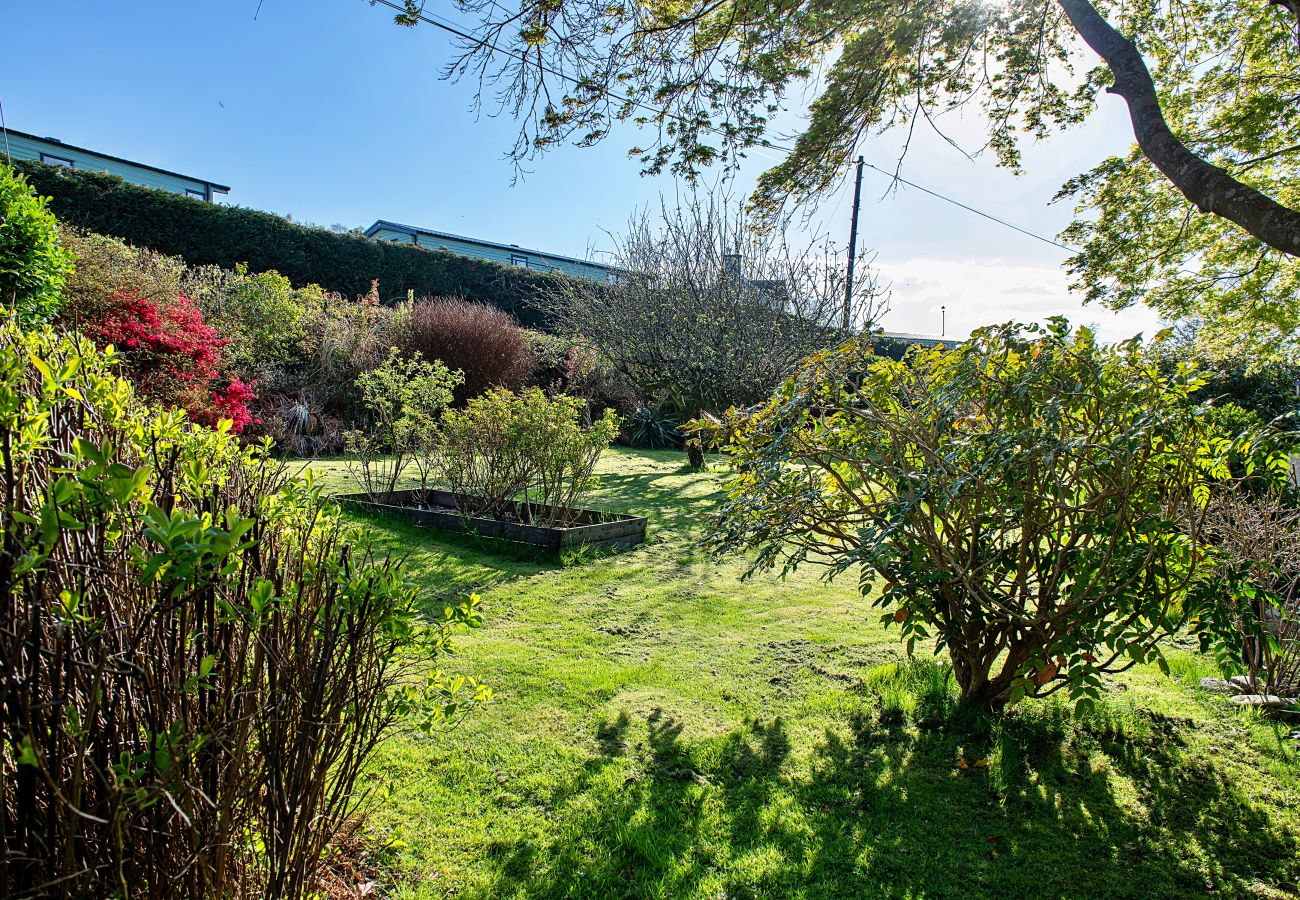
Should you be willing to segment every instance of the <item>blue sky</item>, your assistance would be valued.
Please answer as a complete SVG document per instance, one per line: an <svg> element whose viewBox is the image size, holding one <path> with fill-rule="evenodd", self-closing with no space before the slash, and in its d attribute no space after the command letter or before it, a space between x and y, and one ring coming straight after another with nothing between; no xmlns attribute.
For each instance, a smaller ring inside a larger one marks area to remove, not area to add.
<svg viewBox="0 0 1300 900"><path fill-rule="evenodd" d="M472 113L473 85L438 78L453 49L446 35L427 27L410 30L393 26L390 12L361 0L261 0L214 0L107 2L101 0L9 0L5 14L6 50L0 57L0 96L8 126L232 185L229 201L324 225L365 226L379 217L577 256L601 253L632 210L676 192L672 178L642 178L625 151L643 139L629 126L595 149L563 148L536 161L520 182L505 155L517 131L512 118ZM867 171L859 242L876 250L882 275L893 284L892 308L883 325L896 330L938 332L940 305L946 305L949 334L1009 318L1037 319L1057 312L1100 325L1111 338L1150 329L1155 319L1143 309L1116 316L1096 308L1080 309L1059 266L1064 253L907 188L883 196L888 180ZM1121 101L1105 97L1102 110L1088 125L1027 150L1025 177L998 170L987 157L972 162L932 134L915 141L902 169L904 176L1050 236L1069 220L1069 208L1046 205L1062 181L1131 143ZM846 173L844 190L821 205L815 221L840 241L847 239L851 177ZM898 135L885 135L862 146L867 159L888 169L898 146ZM945 128L972 146L980 142L978 118L949 120ZM754 157L742 168L736 187L743 192L771 160Z"/></svg>

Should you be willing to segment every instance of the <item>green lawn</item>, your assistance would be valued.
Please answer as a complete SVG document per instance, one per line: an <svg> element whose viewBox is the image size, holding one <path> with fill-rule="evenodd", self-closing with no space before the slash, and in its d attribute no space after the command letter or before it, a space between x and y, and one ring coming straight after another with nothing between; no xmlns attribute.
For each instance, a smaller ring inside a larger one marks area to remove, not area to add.
<svg viewBox="0 0 1300 900"><path fill-rule="evenodd" d="M650 515L651 540L637 551L566 566L491 554L478 546L382 520L365 520L380 540L402 554L434 606L478 590L483 596L485 627L464 637L450 667L491 683L497 699L456 728L425 738L394 738L379 752L374 781L389 793L374 805L370 823L399 879L390 892L397 897L997 897L1182 897L1204 895L1296 896L1300 873L1300 764L1289 726L1235 710L1194 686L1212 667L1191 653L1176 653L1173 681L1152 670L1133 670L1117 679L1102 709L1080 721L1055 702L1030 702L1000 723L954 720L940 670L925 661L906 666L901 649L849 578L827 586L812 572L740 581L741 561L714 562L692 545L703 513L715 504L720 476L687 471L679 454L615 450L602 463L603 486L594 505ZM347 486L340 463L315 464L331 488Z"/></svg>

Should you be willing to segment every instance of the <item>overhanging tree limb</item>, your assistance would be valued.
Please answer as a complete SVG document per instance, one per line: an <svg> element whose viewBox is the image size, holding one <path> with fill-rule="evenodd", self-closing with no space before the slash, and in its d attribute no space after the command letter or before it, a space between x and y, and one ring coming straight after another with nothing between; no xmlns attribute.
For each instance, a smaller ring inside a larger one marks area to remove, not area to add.
<svg viewBox="0 0 1300 900"><path fill-rule="evenodd" d="M1088 0L1057 0L1077 32L1108 66L1116 82L1110 90L1127 102L1135 137L1145 156L1201 211L1214 214L1234 222L1267 245L1292 256L1300 256L1300 211L1288 208L1193 153L1174 134L1166 123L1150 72L1134 43L1111 26Z"/></svg>

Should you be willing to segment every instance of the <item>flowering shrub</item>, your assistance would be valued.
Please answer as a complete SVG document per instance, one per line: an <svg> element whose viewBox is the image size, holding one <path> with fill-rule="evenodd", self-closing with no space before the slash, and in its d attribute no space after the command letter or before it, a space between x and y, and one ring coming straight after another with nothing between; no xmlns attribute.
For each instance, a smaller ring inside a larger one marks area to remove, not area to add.
<svg viewBox="0 0 1300 900"><path fill-rule="evenodd" d="M184 294L178 294L172 304L163 305L132 290L124 289L114 293L108 306L95 318L82 324L82 330L100 345L111 344L120 350L137 383L151 394L168 393L178 386L176 382L207 382L216 376L224 342L213 328L205 323L201 313Z"/></svg>
<svg viewBox="0 0 1300 900"><path fill-rule="evenodd" d="M249 410L249 404L257 400L254 383L246 384L237 377L222 391L210 391L211 407L203 407L196 404L187 407L190 417L197 422L212 427L216 427L217 422L224 419L231 422L231 432L237 434L258 421Z"/></svg>
<svg viewBox="0 0 1300 900"><path fill-rule="evenodd" d="M117 348L129 375L142 392L156 400L182 406L195 421L212 426L222 419L232 420L231 432L238 433L254 421L247 404L255 399L254 387L236 378L223 391L212 390L212 383L218 378L226 341L205 321L202 313L186 295L180 292L166 305L127 288L113 292L108 303L91 318L81 324L81 331L101 346L111 345Z"/></svg>

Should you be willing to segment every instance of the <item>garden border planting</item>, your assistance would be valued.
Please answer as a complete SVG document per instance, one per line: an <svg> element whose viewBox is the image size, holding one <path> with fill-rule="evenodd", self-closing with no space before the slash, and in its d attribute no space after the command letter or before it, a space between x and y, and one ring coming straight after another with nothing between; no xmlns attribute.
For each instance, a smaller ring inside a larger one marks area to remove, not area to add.
<svg viewBox="0 0 1300 900"><path fill-rule="evenodd" d="M517 520L472 516L460 512L455 494L440 490L405 489L375 494L357 493L337 495L335 499L346 506L406 518L418 527L432 527L456 531L473 531L484 537L531 545L556 553L581 546L620 550L632 549L645 541L648 517L586 509L574 509L577 524L566 527L544 527ZM511 500L512 511L522 519L524 504ZM534 510L545 512L551 508L540 504L531 504Z"/></svg>

